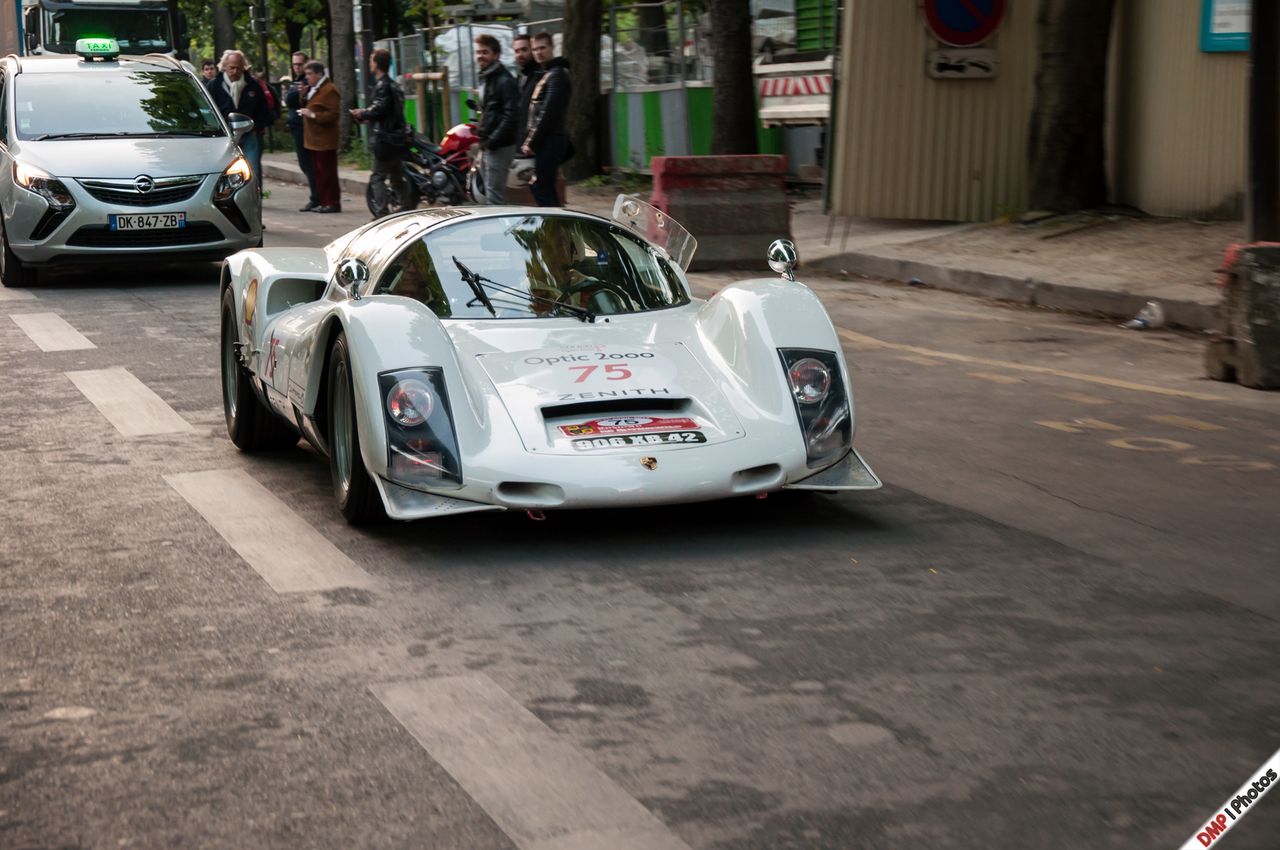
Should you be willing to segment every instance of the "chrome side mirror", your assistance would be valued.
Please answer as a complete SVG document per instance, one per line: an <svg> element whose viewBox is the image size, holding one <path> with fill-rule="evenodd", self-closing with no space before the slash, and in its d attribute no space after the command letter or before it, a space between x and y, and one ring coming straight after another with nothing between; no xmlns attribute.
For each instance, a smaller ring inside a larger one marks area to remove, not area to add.
<svg viewBox="0 0 1280 850"><path fill-rule="evenodd" d="M228 121L233 136L238 143L244 136L254 128L254 120L245 114L232 112L228 117Z"/></svg>
<svg viewBox="0 0 1280 850"><path fill-rule="evenodd" d="M781 275L785 279L789 281L795 281L793 270L798 263L798 256L794 243L787 239L776 239L768 248L767 255L770 268Z"/></svg>
<svg viewBox="0 0 1280 850"><path fill-rule="evenodd" d="M363 284L368 281L370 276L368 267L361 259L349 258L341 261L338 267L337 276L339 285L346 289L354 300L360 300L360 289Z"/></svg>

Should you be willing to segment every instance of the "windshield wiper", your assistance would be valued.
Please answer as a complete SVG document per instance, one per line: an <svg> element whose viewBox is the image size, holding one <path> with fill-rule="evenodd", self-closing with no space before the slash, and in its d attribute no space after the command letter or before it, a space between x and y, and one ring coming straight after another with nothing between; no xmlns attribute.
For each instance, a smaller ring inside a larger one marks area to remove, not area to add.
<svg viewBox="0 0 1280 850"><path fill-rule="evenodd" d="M585 322L594 323L596 317L594 313L587 309L534 294L501 284L471 271L454 256L453 260L481 303L489 309L492 315L496 316L492 303L485 292L485 284L502 293L517 297L529 305L539 303L548 305L554 309L557 314L563 311L575 316ZM468 306L475 305L473 300Z"/></svg>
<svg viewBox="0 0 1280 850"><path fill-rule="evenodd" d="M204 129L202 130L181 130L159 131L151 133L130 134L135 136L158 137L220 137L225 134L220 130L210 129Z"/></svg>
<svg viewBox="0 0 1280 850"><path fill-rule="evenodd" d="M68 132L66 133L48 133L35 137L32 141L38 141L58 139L79 139L112 138L130 135L125 132L104 133L102 132Z"/></svg>

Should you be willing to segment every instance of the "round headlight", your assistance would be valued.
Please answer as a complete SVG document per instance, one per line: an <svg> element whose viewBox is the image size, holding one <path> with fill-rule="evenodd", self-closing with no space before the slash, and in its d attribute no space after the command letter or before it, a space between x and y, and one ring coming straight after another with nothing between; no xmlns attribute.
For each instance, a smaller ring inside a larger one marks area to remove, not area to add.
<svg viewBox="0 0 1280 850"><path fill-rule="evenodd" d="M402 426L413 427L423 424L432 412L434 403L431 391L423 381L415 379L405 379L397 382L388 394L386 404L388 412L393 421Z"/></svg>
<svg viewBox="0 0 1280 850"><path fill-rule="evenodd" d="M827 366L817 359L811 358L803 358L790 367L789 375L793 390L800 403L811 404L820 402L826 398L831 386L831 374Z"/></svg>

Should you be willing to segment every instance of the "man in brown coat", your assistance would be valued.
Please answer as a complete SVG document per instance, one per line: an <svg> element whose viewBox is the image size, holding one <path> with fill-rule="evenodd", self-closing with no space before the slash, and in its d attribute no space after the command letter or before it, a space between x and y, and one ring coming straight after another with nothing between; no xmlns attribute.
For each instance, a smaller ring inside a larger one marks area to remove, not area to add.
<svg viewBox="0 0 1280 850"><path fill-rule="evenodd" d="M322 63L312 60L306 64L304 71L309 88L301 97L302 107L297 111L304 119L304 146L311 155L315 178L318 206L311 211L321 213L341 213L341 199L337 168L337 153L340 142L340 93L328 76Z"/></svg>

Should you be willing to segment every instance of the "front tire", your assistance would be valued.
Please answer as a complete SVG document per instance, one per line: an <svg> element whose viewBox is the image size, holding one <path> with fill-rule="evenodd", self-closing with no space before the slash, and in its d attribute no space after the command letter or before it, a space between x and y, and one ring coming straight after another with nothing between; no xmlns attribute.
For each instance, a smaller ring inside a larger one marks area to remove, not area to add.
<svg viewBox="0 0 1280 850"><path fill-rule="evenodd" d="M253 376L237 354L238 331L233 294L229 286L223 294L221 316L221 368L224 411L229 437L235 446L245 452L253 452L291 447L297 443L298 434L289 426L264 407L254 392L252 385Z"/></svg>
<svg viewBox="0 0 1280 850"><path fill-rule="evenodd" d="M8 288L24 288L36 286L38 282L38 270L23 263L11 249L6 230L0 231L0 280L0 284Z"/></svg>
<svg viewBox="0 0 1280 850"><path fill-rule="evenodd" d="M351 359L345 335L340 332L332 345L328 372L329 430L330 466L335 498L339 509L350 524L357 526L373 524L386 519L385 508L375 485L365 465L360 448L359 430L355 407L355 396Z"/></svg>
<svg viewBox="0 0 1280 850"><path fill-rule="evenodd" d="M406 191L406 197L401 199L398 192L388 186L388 214L400 212L417 208L420 201L420 194L416 185L406 170L403 179ZM366 204L371 215L377 216L378 212L374 197L374 185L372 180L366 184Z"/></svg>

